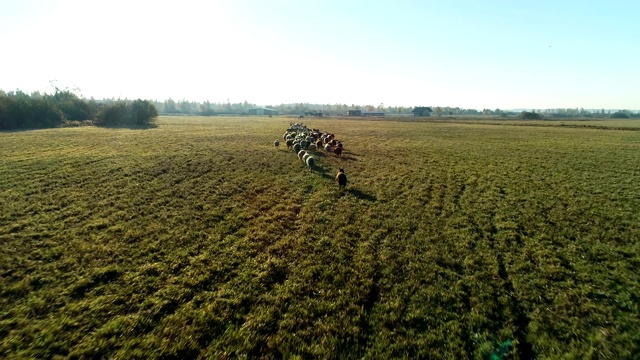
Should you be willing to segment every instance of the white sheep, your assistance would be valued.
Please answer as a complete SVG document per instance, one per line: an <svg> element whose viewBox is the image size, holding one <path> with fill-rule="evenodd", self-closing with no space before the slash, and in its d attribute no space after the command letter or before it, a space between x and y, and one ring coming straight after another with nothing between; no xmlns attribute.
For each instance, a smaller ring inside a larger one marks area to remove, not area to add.
<svg viewBox="0 0 640 360"><path fill-rule="evenodd" d="M314 152L318 149L317 148L316 144L313 144L313 143L308 146L308 151Z"/></svg>
<svg viewBox="0 0 640 360"><path fill-rule="evenodd" d="M326 144L324 147L325 151L330 152L332 151L332 146L330 144Z"/></svg>
<svg viewBox="0 0 640 360"><path fill-rule="evenodd" d="M306 159L306 164L310 170L314 170L313 169L315 165L315 161L316 161L314 157L310 156Z"/></svg>
<svg viewBox="0 0 640 360"><path fill-rule="evenodd" d="M298 155L299 159L301 159L301 161L303 157L306 153L306 150L300 150L297 155Z"/></svg>

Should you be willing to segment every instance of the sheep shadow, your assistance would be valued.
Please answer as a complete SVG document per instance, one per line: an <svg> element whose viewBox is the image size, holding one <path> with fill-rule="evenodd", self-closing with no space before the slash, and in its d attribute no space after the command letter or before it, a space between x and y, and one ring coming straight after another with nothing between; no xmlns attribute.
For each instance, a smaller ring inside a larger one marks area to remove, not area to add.
<svg viewBox="0 0 640 360"><path fill-rule="evenodd" d="M323 178L331 180L335 180L334 175L330 174L325 168L321 166L315 165L313 171L321 175Z"/></svg>
<svg viewBox="0 0 640 360"><path fill-rule="evenodd" d="M348 161L357 161L357 158L349 156L339 156L341 157L337 157L337 158Z"/></svg>
<svg viewBox="0 0 640 360"><path fill-rule="evenodd" d="M374 195L370 194L368 194L358 189L354 188L348 188L346 191L350 193L352 195L361 200L364 200L370 202L376 202L378 198Z"/></svg>

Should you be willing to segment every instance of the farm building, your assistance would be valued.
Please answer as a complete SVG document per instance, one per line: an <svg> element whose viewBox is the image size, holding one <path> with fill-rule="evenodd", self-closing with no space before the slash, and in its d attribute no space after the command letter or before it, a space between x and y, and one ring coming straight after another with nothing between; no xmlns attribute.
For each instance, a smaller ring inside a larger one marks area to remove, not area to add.
<svg viewBox="0 0 640 360"><path fill-rule="evenodd" d="M360 110L347 110L347 116L362 116L362 111Z"/></svg>
<svg viewBox="0 0 640 360"><path fill-rule="evenodd" d="M384 112L376 111L365 111L367 112L362 112L362 116L370 117L371 116L384 116L385 114Z"/></svg>
<svg viewBox="0 0 640 360"><path fill-rule="evenodd" d="M277 115L278 111L274 109L264 108L256 108L252 109L249 109L248 114L251 115Z"/></svg>
<svg viewBox="0 0 640 360"><path fill-rule="evenodd" d="M430 114L433 110L429 107L415 107L412 111L413 115L416 116L430 116Z"/></svg>
<svg viewBox="0 0 640 360"><path fill-rule="evenodd" d="M322 111L318 111L312 110L314 111L309 111L305 112L305 116L312 116L319 117L323 117L323 113Z"/></svg>

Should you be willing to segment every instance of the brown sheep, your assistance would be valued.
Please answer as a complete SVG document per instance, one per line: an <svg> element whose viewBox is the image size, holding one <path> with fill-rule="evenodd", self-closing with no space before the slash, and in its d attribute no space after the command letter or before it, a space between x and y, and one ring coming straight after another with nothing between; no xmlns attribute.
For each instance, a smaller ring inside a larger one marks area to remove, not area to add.
<svg viewBox="0 0 640 360"><path fill-rule="evenodd" d="M344 170L343 168L339 168L339 171L335 179L341 189L345 190L347 183L347 178L344 172Z"/></svg>
<svg viewBox="0 0 640 360"><path fill-rule="evenodd" d="M338 156L341 156L342 152L342 147L336 147L333 149L334 153Z"/></svg>

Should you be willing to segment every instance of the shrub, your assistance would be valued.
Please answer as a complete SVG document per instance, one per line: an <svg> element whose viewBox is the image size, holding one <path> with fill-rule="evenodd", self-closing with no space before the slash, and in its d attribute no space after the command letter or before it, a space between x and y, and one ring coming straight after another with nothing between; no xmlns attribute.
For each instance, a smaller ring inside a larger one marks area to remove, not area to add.
<svg viewBox="0 0 640 360"><path fill-rule="evenodd" d="M15 119L10 118L8 115L8 109L10 105L10 101L7 97L3 95L4 96L0 96L0 130L7 130L16 128Z"/></svg>
<svg viewBox="0 0 640 360"><path fill-rule="evenodd" d="M105 106L99 113L96 120L96 125L101 126L147 126L153 124L154 121L158 114L156 107L151 101L138 99L133 101L118 101Z"/></svg>
<svg viewBox="0 0 640 360"><path fill-rule="evenodd" d="M628 118L630 117L627 111L623 111L619 110L621 111L616 111L615 113L611 114L611 118L617 118L619 119L624 118Z"/></svg>
<svg viewBox="0 0 640 360"><path fill-rule="evenodd" d="M522 119L531 120L542 119L542 115L538 113L532 112L528 112L524 111L520 113L520 118Z"/></svg>
<svg viewBox="0 0 640 360"><path fill-rule="evenodd" d="M97 108L94 102L81 99L76 95L69 91L57 91L52 97L54 103L63 113L67 120L90 120L95 118L97 112Z"/></svg>
<svg viewBox="0 0 640 360"><path fill-rule="evenodd" d="M45 128L58 126L64 121L64 116L61 110L56 107L49 96L41 97L32 97L21 92L18 92L0 96L0 130L24 129L35 128Z"/></svg>
<svg viewBox="0 0 640 360"><path fill-rule="evenodd" d="M138 99L132 102L131 105L132 119L135 125L144 126L152 124L157 117L158 116L158 112L155 106L151 101Z"/></svg>

